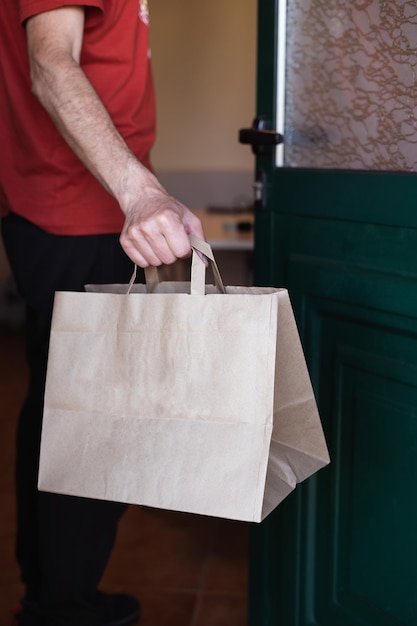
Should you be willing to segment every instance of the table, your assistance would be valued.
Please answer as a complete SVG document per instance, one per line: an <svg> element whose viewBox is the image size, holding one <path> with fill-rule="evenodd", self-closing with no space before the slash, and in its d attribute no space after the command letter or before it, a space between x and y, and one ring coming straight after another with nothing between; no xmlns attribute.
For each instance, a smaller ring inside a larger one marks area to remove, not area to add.
<svg viewBox="0 0 417 626"><path fill-rule="evenodd" d="M243 212L228 210L211 210L203 208L194 211L198 216L202 222L206 238L213 250L241 250L252 251L254 246L253 228L254 224L254 213L247 211Z"/></svg>

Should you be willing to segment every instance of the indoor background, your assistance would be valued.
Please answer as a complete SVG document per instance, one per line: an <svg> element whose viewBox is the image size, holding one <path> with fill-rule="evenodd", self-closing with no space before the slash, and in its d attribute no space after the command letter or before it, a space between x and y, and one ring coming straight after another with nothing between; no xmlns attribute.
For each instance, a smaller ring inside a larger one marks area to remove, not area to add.
<svg viewBox="0 0 417 626"><path fill-rule="evenodd" d="M252 199L253 157L249 148L238 143L238 129L250 125L255 114L256 36L256 0L150 0L152 54L157 96L158 137L153 156L153 162L157 175L170 192L193 209L211 205L222 206L249 205ZM117 545L103 583L108 590L133 592L143 601L143 626L246 626L248 524L132 507L122 522ZM15 298L3 249L0 243L0 499L0 626L10 626L12 606L21 593L13 552L14 522L13 467L15 421L26 384L26 372L20 328L22 310Z"/></svg>

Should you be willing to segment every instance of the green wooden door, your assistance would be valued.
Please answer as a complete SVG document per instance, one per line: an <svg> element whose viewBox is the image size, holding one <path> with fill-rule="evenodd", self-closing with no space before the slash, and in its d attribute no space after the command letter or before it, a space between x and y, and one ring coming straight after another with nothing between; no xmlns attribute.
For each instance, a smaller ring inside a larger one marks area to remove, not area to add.
<svg viewBox="0 0 417 626"><path fill-rule="evenodd" d="M408 164L399 154L391 161L358 168L343 164L316 168L313 153L311 165L277 167L275 152L269 148L256 158L256 178L264 183L264 207L257 211L255 238L255 283L287 287L291 297L331 455L332 464L298 487L270 517L252 530L250 581L250 626L417 626L417 178L411 149ZM257 116L263 116L271 129L276 122L278 0L259 0L259 56ZM331 25L339 34L339 39L330 33L334 52L346 34L334 20L346 25L346 12L356 4L362 20L354 36L369 35L367 42L376 40L375 30L366 28L376 15L365 17L370 5L377 13L381 40L387 42L392 16L377 12L394 3L403 21L391 46L404 47L405 22L411 19L412 35L417 43L417 27L411 2L384 3L310 0L301 4L311 12L332 8ZM410 128L392 123L375 133L373 155L384 150L392 156L404 133L413 131L414 120L407 119ZM299 135L314 148L332 134L323 123L306 121ZM377 89L359 73L351 79L359 92ZM304 61L296 55L287 59L287 67ZM400 96L398 119L408 114ZM349 59L341 52L342 73ZM403 68L408 68L404 50ZM324 145L324 159L329 152Z"/></svg>

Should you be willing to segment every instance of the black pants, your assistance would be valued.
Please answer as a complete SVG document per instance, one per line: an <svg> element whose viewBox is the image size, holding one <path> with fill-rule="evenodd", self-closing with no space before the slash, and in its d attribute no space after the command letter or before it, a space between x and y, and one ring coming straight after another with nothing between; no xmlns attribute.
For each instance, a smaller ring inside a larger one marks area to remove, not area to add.
<svg viewBox="0 0 417 626"><path fill-rule="evenodd" d="M94 626L99 623L94 611L94 596L114 543L117 523L125 508L122 504L41 493L37 489L39 451L47 357L54 292L58 290L82 291L85 283L128 283L133 267L132 263L121 249L117 235L77 236L57 236L49 234L16 215L10 215L2 220L2 230L6 251L20 292L27 305L26 342L30 376L28 392L20 415L17 436L17 455L16 478L18 523L16 553L28 601L38 603L44 611L44 624L50 626Z"/></svg>

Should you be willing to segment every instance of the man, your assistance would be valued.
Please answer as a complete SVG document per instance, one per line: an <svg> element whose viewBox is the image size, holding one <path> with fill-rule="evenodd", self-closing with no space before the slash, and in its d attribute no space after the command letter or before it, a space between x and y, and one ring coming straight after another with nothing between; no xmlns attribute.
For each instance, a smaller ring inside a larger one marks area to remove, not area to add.
<svg viewBox="0 0 417 626"><path fill-rule="evenodd" d="M27 350L30 369L29 391L19 419L17 442L17 498L18 512L17 557L26 591L17 623L21 626L122 626L136 618L140 609L135 599L123 595L107 596L96 591L113 545L118 520L126 507L120 504L39 493L36 487L44 385L53 295L56 290L82 290L85 283L128 282L133 262L140 266L167 264L190 254L189 233L203 238L202 226L196 216L163 189L150 170L149 153L154 140L154 107L152 78L149 58L147 1L141 0L75 0L68 6L64 0L2 0L0 7L0 199L4 244L18 285L27 305Z"/></svg>

